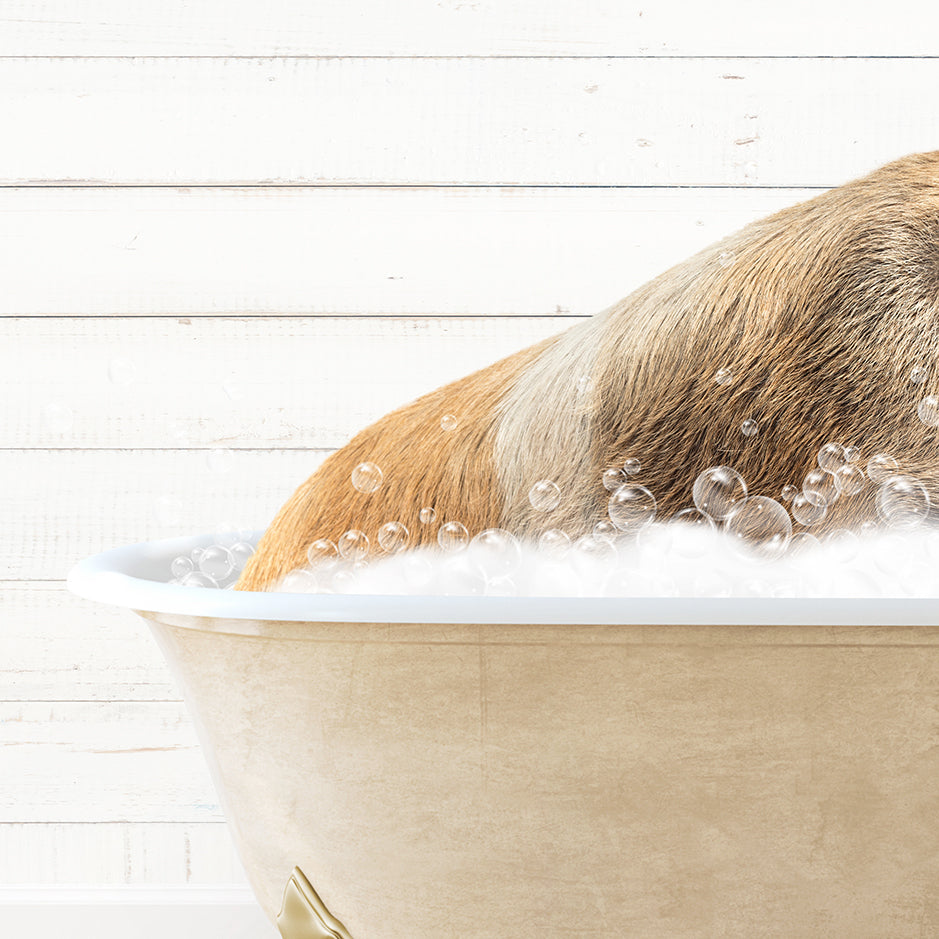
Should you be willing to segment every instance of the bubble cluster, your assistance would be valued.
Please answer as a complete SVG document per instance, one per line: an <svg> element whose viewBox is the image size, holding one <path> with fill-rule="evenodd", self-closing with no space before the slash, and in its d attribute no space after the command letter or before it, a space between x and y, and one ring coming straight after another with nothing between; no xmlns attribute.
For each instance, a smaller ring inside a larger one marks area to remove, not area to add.
<svg viewBox="0 0 939 939"><path fill-rule="evenodd" d="M602 481L604 488L608 491L613 492L629 480L625 471L618 467L613 467L605 470L602 475Z"/></svg>
<svg viewBox="0 0 939 939"><path fill-rule="evenodd" d="M227 588L232 586L254 551L254 545L244 540L237 540L227 545L216 543L204 547L194 548L188 556L182 555L175 557L170 564L171 583L179 584L190 587L215 588Z"/></svg>
<svg viewBox="0 0 939 939"><path fill-rule="evenodd" d="M803 479L802 492L806 495L815 495L828 506L837 500L839 491L837 478L831 473L821 469L814 469L809 471Z"/></svg>

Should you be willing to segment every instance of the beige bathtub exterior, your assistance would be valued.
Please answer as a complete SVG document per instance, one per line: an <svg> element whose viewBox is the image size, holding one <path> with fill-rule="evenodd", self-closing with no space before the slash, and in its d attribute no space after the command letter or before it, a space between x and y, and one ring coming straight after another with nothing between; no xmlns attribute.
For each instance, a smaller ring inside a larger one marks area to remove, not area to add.
<svg viewBox="0 0 939 939"><path fill-rule="evenodd" d="M404 625L239 621L144 613L177 674L194 715L242 858L261 903L273 919L293 866L300 866L326 905L356 939L422 939L487 937L922 937L939 935L939 627Z"/></svg>

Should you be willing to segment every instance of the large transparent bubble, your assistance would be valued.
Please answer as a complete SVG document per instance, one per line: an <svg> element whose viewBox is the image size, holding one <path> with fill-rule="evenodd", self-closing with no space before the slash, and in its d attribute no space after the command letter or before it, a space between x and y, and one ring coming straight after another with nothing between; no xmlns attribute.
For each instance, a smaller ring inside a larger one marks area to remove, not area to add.
<svg viewBox="0 0 939 939"><path fill-rule="evenodd" d="M887 478L882 484L877 495L877 511L882 520L894 529L910 530L919 526L928 516L930 505L930 498L923 484L914 477L906 475L897 475Z"/></svg>
<svg viewBox="0 0 939 939"><path fill-rule="evenodd" d="M733 468L726 466L716 466L704 470L694 481L692 494L694 503L699 510L717 521L722 521L728 517L734 509L747 498L747 486L742 476Z"/></svg>
<svg viewBox="0 0 939 939"><path fill-rule="evenodd" d="M792 531L792 524L786 509L779 503L767 497L756 496L748 498L732 512L725 523L725 530L740 545L760 557L771 560L780 557L785 553Z"/></svg>

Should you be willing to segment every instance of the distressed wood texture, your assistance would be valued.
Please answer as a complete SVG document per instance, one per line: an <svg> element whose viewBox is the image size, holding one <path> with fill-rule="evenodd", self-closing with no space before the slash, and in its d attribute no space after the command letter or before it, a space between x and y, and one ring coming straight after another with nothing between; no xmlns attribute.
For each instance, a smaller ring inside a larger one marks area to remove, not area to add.
<svg viewBox="0 0 939 939"><path fill-rule="evenodd" d="M220 821L224 818L187 710L181 702L6 702L0 703L4 773L0 777L0 822L197 822Z"/></svg>
<svg viewBox="0 0 939 939"><path fill-rule="evenodd" d="M91 700L179 701L180 693L144 621L126 610L86 601L71 594L61 582L25 582L5 581L0 594L0 702Z"/></svg>
<svg viewBox="0 0 939 939"><path fill-rule="evenodd" d="M247 448L332 449L345 444L355 432L395 407L565 329L578 321L570 317L406 319L374 318L143 318L46 318L0 319L0 348L17 351L0 371L0 389L9 411L0 430L0 448ZM224 469L225 454L205 454L210 464Z"/></svg>
<svg viewBox="0 0 939 939"><path fill-rule="evenodd" d="M144 823L91 821L87 822L0 822L0 884L175 884L240 883L246 879L224 822L166 822Z"/></svg>
<svg viewBox="0 0 939 939"><path fill-rule="evenodd" d="M255 189L0 189L0 273L0 315L400 314L411 315L523 315L592 314L695 251L759 217L812 197L812 190L680 189L404 189L387 188L309 189L262 187ZM0 358L13 354L0 345Z"/></svg>
<svg viewBox="0 0 939 939"><path fill-rule="evenodd" d="M865 7L842 0L794 0L786 5L761 6L758 16L745 0L699 5L679 0L658 0L654 3L608 0L513 0L512 4L478 0L400 0L392 6L377 0L309 4L298 0L274 0L263 5L227 3L223 0L175 0L155 5L142 0L48 0L42 3L5 2L0 10L0 55L340 55L344 56L505 55L797 55L933 55L936 12L919 0L899 0L888 7Z"/></svg>
<svg viewBox="0 0 939 939"><path fill-rule="evenodd" d="M911 102L939 84L939 60L933 59L291 59L67 59L0 60L0 126L13 129L0 152L0 179L8 184L69 182L195 184L221 183L559 185L835 186L906 153L934 148L939 134L939 111L918 107L912 120Z"/></svg>
<svg viewBox="0 0 939 939"><path fill-rule="evenodd" d="M59 450L14 450L2 452L0 480L0 515L6 525L0 562L0 580L61 580L76 561L111 547L148 540L224 530L264 528L287 497L321 463L326 450L234 450L219 464L209 464L205 450Z"/></svg>

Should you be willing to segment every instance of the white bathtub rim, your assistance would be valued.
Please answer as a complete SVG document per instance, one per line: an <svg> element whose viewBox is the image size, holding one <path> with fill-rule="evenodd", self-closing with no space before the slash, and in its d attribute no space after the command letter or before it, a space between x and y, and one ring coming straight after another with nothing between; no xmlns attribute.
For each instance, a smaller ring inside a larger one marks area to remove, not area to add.
<svg viewBox="0 0 939 939"><path fill-rule="evenodd" d="M713 598L665 597L607 598L380 595L293 594L189 588L164 582L172 558L214 543L214 535L198 535L117 547L81 561L68 573L67 588L86 599L142 611L231 620L347 623L559 625L803 625L904 626L939 625L939 601L933 598Z"/></svg>

